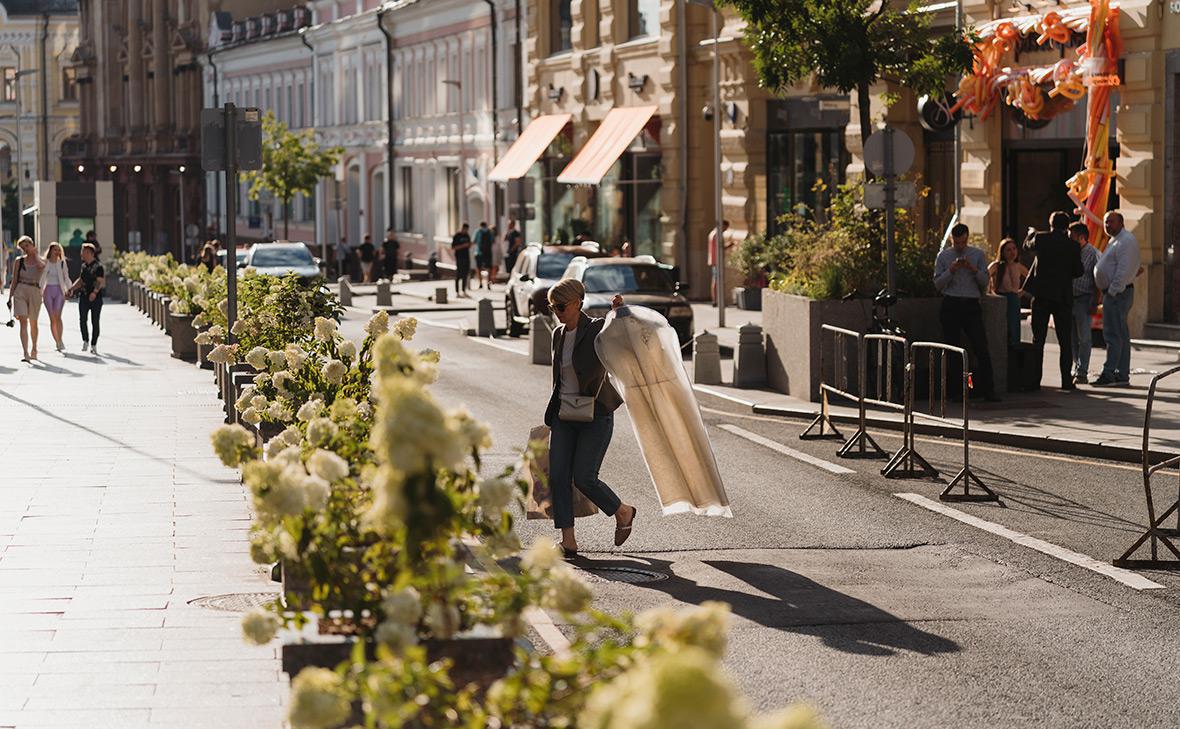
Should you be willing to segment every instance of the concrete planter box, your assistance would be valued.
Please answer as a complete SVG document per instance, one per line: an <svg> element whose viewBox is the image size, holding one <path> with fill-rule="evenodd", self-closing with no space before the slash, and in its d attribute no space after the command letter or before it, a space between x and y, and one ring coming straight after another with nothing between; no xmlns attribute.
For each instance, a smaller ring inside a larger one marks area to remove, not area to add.
<svg viewBox="0 0 1180 729"><path fill-rule="evenodd" d="M197 360L197 346L195 342L196 330L192 324L193 316L184 316L170 315L170 333L172 344L172 357L192 362Z"/></svg>
<svg viewBox="0 0 1180 729"><path fill-rule="evenodd" d="M196 362L199 367L206 370L214 370L214 364L207 359L207 355L212 351L213 347L212 345L196 345Z"/></svg>
<svg viewBox="0 0 1180 729"><path fill-rule="evenodd" d="M765 289L763 296L763 325L767 342L767 377L772 390L818 402L820 382L820 333L822 325L827 324L866 333L872 325L872 302L866 299L821 301ZM904 328L911 341L942 341L942 332L938 314L941 300L936 298L902 299L894 309L893 316ZM1007 391L1007 361L1005 303L1002 298L990 296L983 301L984 317L997 392Z"/></svg>
<svg viewBox="0 0 1180 729"><path fill-rule="evenodd" d="M172 315L170 310L171 306L171 297L162 297L161 302L161 327L166 334L171 334L171 325Z"/></svg>

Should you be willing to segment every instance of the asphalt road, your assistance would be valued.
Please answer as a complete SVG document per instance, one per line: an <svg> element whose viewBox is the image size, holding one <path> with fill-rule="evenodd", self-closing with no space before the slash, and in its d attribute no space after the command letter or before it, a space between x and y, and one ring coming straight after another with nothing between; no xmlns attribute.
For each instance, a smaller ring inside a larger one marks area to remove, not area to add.
<svg viewBox="0 0 1180 729"><path fill-rule="evenodd" d="M914 493L935 504L944 483L929 480L889 480L879 476L880 461L837 459L834 441L799 441L803 422L751 415L746 407L702 394L699 399L734 511L734 518L662 517L625 410L620 409L602 477L640 511L634 534L623 550L612 547L613 521L601 516L578 521L578 538L600 607L621 612L674 603L726 600L734 609L727 668L753 705L764 710L800 700L814 704L833 727L1174 727L1180 718L1174 657L1180 645L1180 576L1164 572L1140 572L1163 589L1136 590L1111 577L1066 561L895 496ZM960 512L1107 564L1139 535L1146 519L1141 475L1128 465L979 446L971 452L976 473L1003 496L1002 504L952 504ZM464 405L491 426L495 443L486 468L493 471L515 460L532 426L539 425L549 390L549 369L528 364L526 339L475 340L458 334L457 323L473 314L422 314L416 344L440 350L443 364L435 392L442 401ZM961 465L962 445L923 438L918 450L946 475ZM638 585L607 578L611 565L647 569L663 579ZM756 442L760 438L852 472L837 474ZM522 524L523 540L555 533L546 521ZM344 331L358 334L365 310L353 310ZM883 447L897 448L897 435L879 434Z"/></svg>

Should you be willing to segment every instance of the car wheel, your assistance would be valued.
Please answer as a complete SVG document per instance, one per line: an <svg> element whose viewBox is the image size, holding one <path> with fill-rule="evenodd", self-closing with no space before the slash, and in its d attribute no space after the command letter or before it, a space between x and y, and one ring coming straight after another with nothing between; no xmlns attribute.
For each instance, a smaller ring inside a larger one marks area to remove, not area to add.
<svg viewBox="0 0 1180 729"><path fill-rule="evenodd" d="M524 327L518 320L515 304L512 296L506 298L505 308L507 323L507 331L509 336L514 337L520 337L524 332Z"/></svg>

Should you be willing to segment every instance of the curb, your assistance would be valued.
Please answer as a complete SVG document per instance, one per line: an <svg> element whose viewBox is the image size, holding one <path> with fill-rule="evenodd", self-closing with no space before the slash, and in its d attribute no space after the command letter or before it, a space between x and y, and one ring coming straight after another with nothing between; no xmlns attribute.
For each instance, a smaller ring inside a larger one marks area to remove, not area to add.
<svg viewBox="0 0 1180 729"><path fill-rule="evenodd" d="M1142 449L1103 444L1092 444L1048 436L1034 436L971 428L971 443L983 443L1067 455L1130 463L1142 463ZM817 415L819 410L805 407L787 407L754 404L750 407L753 413L796 419L811 419ZM958 440L960 436L960 429L948 426L917 422L914 430L918 434ZM868 415L866 419L866 427L901 432L902 421ZM857 415L830 413L829 417L833 422L855 425L858 420ZM1174 455L1153 451L1152 456L1160 459Z"/></svg>

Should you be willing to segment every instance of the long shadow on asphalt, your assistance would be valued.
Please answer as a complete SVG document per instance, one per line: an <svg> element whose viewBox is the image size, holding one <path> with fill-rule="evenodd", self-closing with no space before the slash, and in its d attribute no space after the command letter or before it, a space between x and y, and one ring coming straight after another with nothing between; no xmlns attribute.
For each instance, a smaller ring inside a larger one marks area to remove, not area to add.
<svg viewBox="0 0 1180 729"><path fill-rule="evenodd" d="M671 561L638 555L632 559L649 564L652 569L668 576L665 580L637 583L636 586L663 592L683 603L696 604L711 600L728 603L735 614L765 627L818 637L830 648L852 654L870 656L892 656L902 649L928 656L959 651L960 647L955 641L918 629L896 616L871 604L832 589L801 575L774 565L722 560L703 560L702 563L741 580L757 591L773 597L704 585L674 574ZM635 567L635 561L607 560L580 560L578 566L590 569L612 567Z"/></svg>

